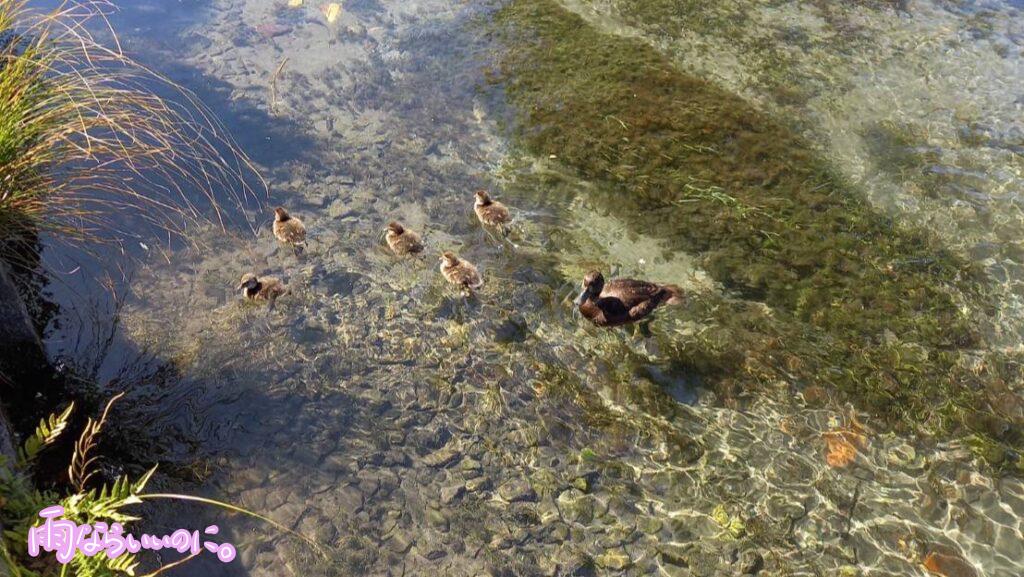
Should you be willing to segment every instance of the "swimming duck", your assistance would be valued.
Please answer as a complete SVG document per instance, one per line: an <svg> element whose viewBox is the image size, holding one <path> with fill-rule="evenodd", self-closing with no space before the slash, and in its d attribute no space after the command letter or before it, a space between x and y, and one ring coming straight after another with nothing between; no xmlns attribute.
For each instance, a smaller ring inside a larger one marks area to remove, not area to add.
<svg viewBox="0 0 1024 577"><path fill-rule="evenodd" d="M272 277L265 277L260 279L255 275L251 273L247 273L242 276L239 285L235 288L242 291L242 295L245 299L253 301L269 301L272 303L279 297L288 294L289 290L280 279Z"/></svg>
<svg viewBox="0 0 1024 577"><path fill-rule="evenodd" d="M464 292L471 293L473 289L480 288L483 284L482 278L477 268L472 264L464 259L460 258L451 251L445 251L440 258L441 263L440 270L445 279L450 283L461 288Z"/></svg>
<svg viewBox="0 0 1024 577"><path fill-rule="evenodd" d="M583 280L581 292L575 301L579 311L589 320L597 326L607 327L623 325L638 321L646 317L663 304L675 305L683 302L682 289L674 285L666 285L631 279L612 279L606 283L602 274L596 270L587 273Z"/></svg>
<svg viewBox="0 0 1024 577"><path fill-rule="evenodd" d="M302 222L298 218L291 216L282 206L275 209L275 217L272 228L274 236L282 243L292 245L298 253L305 247L306 241L306 229Z"/></svg>
<svg viewBox="0 0 1024 577"><path fill-rule="evenodd" d="M421 252L424 247L418 234L412 231L407 229L401 224L396 221L392 221L387 226L385 237L388 245L393 252L397 255L402 255L413 254Z"/></svg>
<svg viewBox="0 0 1024 577"><path fill-rule="evenodd" d="M484 225L498 228L504 234L508 234L508 225L511 220L509 209L502 203L491 198L489 194L484 190L477 190L475 194L474 210L480 222Z"/></svg>

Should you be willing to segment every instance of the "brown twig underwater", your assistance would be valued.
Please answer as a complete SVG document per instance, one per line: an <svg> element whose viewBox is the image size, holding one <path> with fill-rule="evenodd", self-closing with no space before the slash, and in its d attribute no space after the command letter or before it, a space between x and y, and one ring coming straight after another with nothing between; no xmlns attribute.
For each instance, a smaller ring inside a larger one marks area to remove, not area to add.
<svg viewBox="0 0 1024 577"><path fill-rule="evenodd" d="M270 110L272 114L276 114L277 106L277 80L290 58L285 57L278 66L271 79L271 99Z"/></svg>
<svg viewBox="0 0 1024 577"><path fill-rule="evenodd" d="M97 457L89 456L96 443L96 438L102 430L106 422L110 407L126 393L122 392L113 396L108 402L103 411L98 421L90 417L81 435L75 445L71 461L68 468L68 476L71 483L79 493L84 492L86 484L95 472L92 467Z"/></svg>
<svg viewBox="0 0 1024 577"><path fill-rule="evenodd" d="M144 493L136 496L141 500L152 499L168 499L182 501L191 501L216 506L226 510L246 515L259 520L281 531L297 538L309 545L318 555L326 557L327 553L323 546L314 540L299 532L283 525L266 516L254 512L245 508L221 501L213 499L189 495L172 493Z"/></svg>

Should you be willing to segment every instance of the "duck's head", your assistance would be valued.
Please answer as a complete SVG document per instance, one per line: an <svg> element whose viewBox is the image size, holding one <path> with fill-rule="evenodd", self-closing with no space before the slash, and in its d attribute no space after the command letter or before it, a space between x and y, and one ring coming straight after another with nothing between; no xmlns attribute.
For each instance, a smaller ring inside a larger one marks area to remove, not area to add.
<svg viewBox="0 0 1024 577"><path fill-rule="evenodd" d="M581 287L581 291L573 303L578 306L591 299L597 298L603 290L604 282L603 275L598 271L590 271L584 277Z"/></svg>
<svg viewBox="0 0 1024 577"><path fill-rule="evenodd" d="M396 221L390 221L387 226L387 232L392 233L395 235L400 235L404 233L405 229L401 224Z"/></svg>
<svg viewBox="0 0 1024 577"><path fill-rule="evenodd" d="M275 217L275 221L283 221L287 220L291 217L286 210L282 207L278 207L274 209Z"/></svg>
<svg viewBox="0 0 1024 577"><path fill-rule="evenodd" d="M485 206L491 203L492 201L487 191L481 189L475 192L475 204L479 206Z"/></svg>
<svg viewBox="0 0 1024 577"><path fill-rule="evenodd" d="M249 273L245 273L241 278L240 282L235 290L252 290L256 288L259 282L255 274Z"/></svg>
<svg viewBox="0 0 1024 577"><path fill-rule="evenodd" d="M459 260L457 256L453 252L449 251L445 251L440 255L440 260L445 266L452 267L457 265Z"/></svg>

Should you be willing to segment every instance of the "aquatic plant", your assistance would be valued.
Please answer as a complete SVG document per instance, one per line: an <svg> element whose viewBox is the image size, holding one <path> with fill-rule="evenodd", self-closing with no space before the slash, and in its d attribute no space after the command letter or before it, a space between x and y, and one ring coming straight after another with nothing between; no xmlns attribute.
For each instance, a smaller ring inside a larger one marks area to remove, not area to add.
<svg viewBox="0 0 1024 577"><path fill-rule="evenodd" d="M0 493L4 497L0 504L0 522L5 527L0 549L7 572L14 577L28 577L63 574L67 571L80 576L125 574L132 575L139 563L135 555L127 554L111 560L105 555L96 555L90 558L77 553L66 569L59 569L52 561L24 557L24 545L28 540L28 531L39 521L38 512L44 508L57 503L65 508L64 517L80 524L98 521L128 523L139 519L123 511L126 507L140 502L138 496L154 472L155 466L134 482L123 476L111 484L89 489L79 486L75 492L62 496L55 491L37 489L33 484L31 476L33 463L40 452L53 445L67 428L74 408L73 402L63 411L41 421L35 432L25 440L16 463L8 463L5 457L0 456ZM91 466L95 461L87 456L94 447L111 405L118 397L109 401L100 420L89 419L75 447L72 459L72 468L89 479L94 471Z"/></svg>
<svg viewBox="0 0 1024 577"><path fill-rule="evenodd" d="M680 72L668 59L640 40L602 33L552 0L516 0L498 11L496 25L512 49L502 54L498 76L517 115L516 138L531 155L558 160L591 183L590 200L608 207L638 230L661 237L670 246L698 256L702 267L728 291L725 297L708 297L689 312L711 328L688 338L662 331L658 341L677 363L696 369L725 396L772 382L786 381L797 387L822 386L839 402L849 401L895 428L988 438L1012 464L1016 449L1024 446L1024 422L995 410L993 391L1004 391L1020 371L1020 360L987 353L983 330L993 302L981 269L950 252L926 231L901 225L877 211L798 135L737 97L700 78ZM628 196L633 210L622 210L622 196Z"/></svg>
<svg viewBox="0 0 1024 577"><path fill-rule="evenodd" d="M37 229L52 231L56 240L100 239L100 232L121 231L126 219L137 219L167 233L177 232L213 213L213 219L222 224L227 217L216 200L229 198L240 203L255 192L249 182L260 178L243 153L239 152L214 116L191 94L125 56L114 37L113 48L105 46L88 31L93 28L108 28L103 17L107 2L61 2L53 11L40 13L29 8L24 0L0 0L0 233L4 258L16 258L20 244Z"/></svg>

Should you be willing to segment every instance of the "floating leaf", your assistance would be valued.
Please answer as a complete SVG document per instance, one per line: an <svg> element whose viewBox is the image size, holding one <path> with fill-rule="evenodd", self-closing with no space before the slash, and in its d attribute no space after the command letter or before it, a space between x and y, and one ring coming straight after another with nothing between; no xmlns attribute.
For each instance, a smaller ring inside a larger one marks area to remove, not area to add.
<svg viewBox="0 0 1024 577"><path fill-rule="evenodd" d="M923 562L923 567L930 572L945 577L977 577L978 573L969 563L957 555L938 552L931 552L925 558Z"/></svg>
<svg viewBox="0 0 1024 577"><path fill-rule="evenodd" d="M863 449L866 445L866 438L863 434L850 430L839 430L824 433L822 435L826 442L827 447L825 456L827 464L832 467L845 467L855 460L859 449Z"/></svg>
<svg viewBox="0 0 1024 577"><path fill-rule="evenodd" d="M340 15L341 11L341 7L339 3L332 2L324 6L322 10L326 19L328 23L333 23L337 20Z"/></svg>
<svg viewBox="0 0 1024 577"><path fill-rule="evenodd" d="M728 524L729 516L724 506L725 505L718 505L712 512L712 518L720 525L724 526Z"/></svg>
<svg viewBox="0 0 1024 577"><path fill-rule="evenodd" d="M711 515L712 519L722 527L728 534L734 538L740 538L745 532L745 526L741 519L729 515L724 505L720 504L713 510Z"/></svg>

